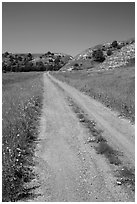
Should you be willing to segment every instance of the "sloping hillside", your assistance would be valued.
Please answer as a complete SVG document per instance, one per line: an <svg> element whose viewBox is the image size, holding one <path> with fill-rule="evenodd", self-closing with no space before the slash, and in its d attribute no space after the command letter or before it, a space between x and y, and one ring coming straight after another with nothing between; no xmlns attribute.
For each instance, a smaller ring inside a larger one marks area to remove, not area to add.
<svg viewBox="0 0 137 204"><path fill-rule="evenodd" d="M98 66L99 69L106 69L104 70L112 69L125 66L128 64L136 62L135 61L135 43L128 45L123 47L119 50L115 52L112 56L108 56L105 61Z"/></svg>
<svg viewBox="0 0 137 204"><path fill-rule="evenodd" d="M54 69L54 71L58 70L67 63L68 63L68 61L72 59L72 56L66 54L60 53L56 53L48 52L44 54L30 54L32 53L24 54L14 54L6 52L2 54L2 68L3 72L17 72L24 71L49 71L47 70L53 71Z"/></svg>
<svg viewBox="0 0 137 204"><path fill-rule="evenodd" d="M68 61L73 59L73 57L69 55L62 53L55 53L47 52L47 53L39 55L35 55L33 58L32 62L35 66L38 63L43 63L43 66L52 65L50 66L54 66L61 65L58 67L61 67L67 63L68 63Z"/></svg>
<svg viewBox="0 0 137 204"><path fill-rule="evenodd" d="M63 71L67 70L69 71L73 70L90 69L111 69L127 65L129 63L134 63L135 55L135 40L133 39L125 41L114 41L111 43L107 43L101 44L91 48L86 49L86 50L79 54L66 64L61 70Z"/></svg>

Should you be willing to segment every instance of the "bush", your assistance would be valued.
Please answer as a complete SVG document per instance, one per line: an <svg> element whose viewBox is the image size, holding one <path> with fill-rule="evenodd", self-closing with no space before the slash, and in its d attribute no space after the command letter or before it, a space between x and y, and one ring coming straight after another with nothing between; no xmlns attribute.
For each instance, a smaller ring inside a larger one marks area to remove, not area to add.
<svg viewBox="0 0 137 204"><path fill-rule="evenodd" d="M74 66L77 67L80 65L77 63L75 63Z"/></svg>
<svg viewBox="0 0 137 204"><path fill-rule="evenodd" d="M118 43L117 41L113 41L112 44L112 45L115 49L116 47L117 49Z"/></svg>
<svg viewBox="0 0 137 204"><path fill-rule="evenodd" d="M2 55L5 57L7 57L9 54L10 53L6 52Z"/></svg>
<svg viewBox="0 0 137 204"><path fill-rule="evenodd" d="M106 51L107 49L104 44L102 47L102 51Z"/></svg>
<svg viewBox="0 0 137 204"><path fill-rule="evenodd" d="M54 71L58 70L67 63L68 59L67 58L64 62L62 59L61 55L55 56L54 57L54 53L52 53L49 51L44 55L42 56L48 57L50 56L48 55L52 55L50 59L49 60L48 66L43 63L42 61L42 57L41 55L40 57L41 61L40 59L36 64L32 61L33 57L31 53L25 54L23 56L19 55L15 54L17 55L10 54L7 52L3 54L2 55L3 59L2 66L2 71L5 72L21 72L38 71L43 71L47 70Z"/></svg>
<svg viewBox="0 0 137 204"><path fill-rule="evenodd" d="M49 50L47 53L47 55L51 55L52 54Z"/></svg>
<svg viewBox="0 0 137 204"><path fill-rule="evenodd" d="M123 46L124 45L120 44L117 46L117 49L121 49Z"/></svg>
<svg viewBox="0 0 137 204"><path fill-rule="evenodd" d="M110 56L113 54L112 50L108 49L110 50L107 50L107 55Z"/></svg>
<svg viewBox="0 0 137 204"><path fill-rule="evenodd" d="M92 54L92 58L93 57L95 61L102 62L106 59L105 58L104 54L102 50L98 49L99 50L94 50Z"/></svg>

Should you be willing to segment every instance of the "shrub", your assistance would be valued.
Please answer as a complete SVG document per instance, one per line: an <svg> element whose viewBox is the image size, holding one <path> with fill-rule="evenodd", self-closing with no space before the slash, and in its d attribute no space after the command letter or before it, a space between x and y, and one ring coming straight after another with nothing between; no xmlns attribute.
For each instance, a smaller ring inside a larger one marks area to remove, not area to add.
<svg viewBox="0 0 137 204"><path fill-rule="evenodd" d="M3 56L6 57L9 55L8 51L7 53L6 51Z"/></svg>
<svg viewBox="0 0 137 204"><path fill-rule="evenodd" d="M75 63L74 66L77 67L80 65L77 63Z"/></svg>
<svg viewBox="0 0 137 204"><path fill-rule="evenodd" d="M102 51L106 51L107 47L106 49L105 45L102 46Z"/></svg>
<svg viewBox="0 0 137 204"><path fill-rule="evenodd" d="M55 61L55 64L59 64L60 62L60 57L59 56L55 59L54 63Z"/></svg>
<svg viewBox="0 0 137 204"><path fill-rule="evenodd" d="M18 58L19 61L22 61L22 57L20 55Z"/></svg>
<svg viewBox="0 0 137 204"><path fill-rule="evenodd" d="M112 46L115 48L117 48L118 44L118 42L116 40L112 42Z"/></svg>
<svg viewBox="0 0 137 204"><path fill-rule="evenodd" d="M53 54L49 51L45 54L49 55Z"/></svg>
<svg viewBox="0 0 137 204"><path fill-rule="evenodd" d="M94 50L92 54L92 58L93 57L95 61L102 62L105 60L105 57L102 50L98 49L99 50Z"/></svg>
<svg viewBox="0 0 137 204"><path fill-rule="evenodd" d="M120 44L117 46L117 49L121 49L123 46L124 45Z"/></svg>
<svg viewBox="0 0 137 204"><path fill-rule="evenodd" d="M5 62L2 62L2 72L6 72L6 66Z"/></svg>
<svg viewBox="0 0 137 204"><path fill-rule="evenodd" d="M30 53L29 52L27 56L29 57L27 58L32 58L32 54Z"/></svg>
<svg viewBox="0 0 137 204"><path fill-rule="evenodd" d="M107 51L107 55L110 56L113 54L112 50L108 49Z"/></svg>
<svg viewBox="0 0 137 204"><path fill-rule="evenodd" d="M49 62L53 62L53 59L49 59Z"/></svg>

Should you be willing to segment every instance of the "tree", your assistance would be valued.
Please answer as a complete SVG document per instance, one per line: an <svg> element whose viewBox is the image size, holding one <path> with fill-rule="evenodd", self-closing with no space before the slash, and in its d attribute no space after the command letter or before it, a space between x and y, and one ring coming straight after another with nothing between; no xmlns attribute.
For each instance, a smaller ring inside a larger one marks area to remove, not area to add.
<svg viewBox="0 0 137 204"><path fill-rule="evenodd" d="M112 46L115 48L117 48L118 44L118 42L116 40L112 42Z"/></svg>
<svg viewBox="0 0 137 204"><path fill-rule="evenodd" d="M79 64L77 63L74 64L75 67L79 67Z"/></svg>
<svg viewBox="0 0 137 204"><path fill-rule="evenodd" d="M112 50L108 49L107 51L107 55L110 56L113 54Z"/></svg>
<svg viewBox="0 0 137 204"><path fill-rule="evenodd" d="M59 56L54 60L56 61L54 61L57 66L60 62L60 57Z"/></svg>
<svg viewBox="0 0 137 204"><path fill-rule="evenodd" d="M73 70L79 70L79 64L77 63L76 62L73 66Z"/></svg>
<svg viewBox="0 0 137 204"><path fill-rule="evenodd" d="M20 55L18 58L19 61L22 61L22 57Z"/></svg>
<svg viewBox="0 0 137 204"><path fill-rule="evenodd" d="M39 71L44 71L45 69L44 65L42 61L38 61L37 63L36 61L36 70Z"/></svg>
<svg viewBox="0 0 137 204"><path fill-rule="evenodd" d="M57 56L57 57L54 61L54 65L53 70L57 71L58 70L62 67L61 62L61 60L59 56Z"/></svg>
<svg viewBox="0 0 137 204"><path fill-rule="evenodd" d="M28 60L32 60L32 54L30 53L28 53L27 57L30 59Z"/></svg>
<svg viewBox="0 0 137 204"><path fill-rule="evenodd" d="M49 50L47 53L47 55L51 55L52 54Z"/></svg>
<svg viewBox="0 0 137 204"><path fill-rule="evenodd" d="M100 49L96 50L94 50L92 54L92 58L93 57L95 61L102 62L105 60L105 57L102 50Z"/></svg>
<svg viewBox="0 0 137 204"><path fill-rule="evenodd" d="M12 55L10 55L9 60L11 63L15 60L14 59Z"/></svg>
<svg viewBox="0 0 137 204"><path fill-rule="evenodd" d="M7 67L4 61L2 63L2 72L6 72L8 70L6 69Z"/></svg>
<svg viewBox="0 0 137 204"><path fill-rule="evenodd" d="M4 53L4 57L6 57L10 54L7 52L6 52Z"/></svg>
<svg viewBox="0 0 137 204"><path fill-rule="evenodd" d="M49 62L53 62L53 59L49 59Z"/></svg>

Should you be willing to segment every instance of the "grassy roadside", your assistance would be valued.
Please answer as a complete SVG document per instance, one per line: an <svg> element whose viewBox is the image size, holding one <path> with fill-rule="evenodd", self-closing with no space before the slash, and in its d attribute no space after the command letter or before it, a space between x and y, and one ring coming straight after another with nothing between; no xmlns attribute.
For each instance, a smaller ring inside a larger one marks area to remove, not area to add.
<svg viewBox="0 0 137 204"><path fill-rule="evenodd" d="M24 199L28 197L33 195L30 193L31 189L26 189L23 184L30 182L34 178L33 167L33 155L37 138L39 117L41 112L42 102L42 91L43 93L42 74L40 73L7 73L2 75L3 83L3 94L2 103L3 101L2 110L2 155L2 202L15 202L21 199Z"/></svg>
<svg viewBox="0 0 137 204"><path fill-rule="evenodd" d="M133 66L131 67L121 68L113 70L104 71L96 72L88 72L84 70L80 71L66 72L61 72L55 73L54 71L53 76L54 76L60 80L64 81L97 100L98 100L104 104L108 107L114 110L119 112L120 115L125 117L129 119L133 122L135 121L135 67Z"/></svg>
<svg viewBox="0 0 137 204"><path fill-rule="evenodd" d="M122 161L120 155L123 153L113 148L103 136L102 133L104 132L96 126L96 122L93 120L88 119L88 118L82 109L74 102L72 98L68 97L67 97L69 104L79 120L79 121L82 125L86 127L89 133L88 137L86 140L87 145L89 142L90 147L92 147L96 150L97 154L103 155L107 160L110 164L113 170L114 175L116 178L116 184L119 185L123 185L123 186L128 188L134 192L135 192L135 169L124 165Z"/></svg>

